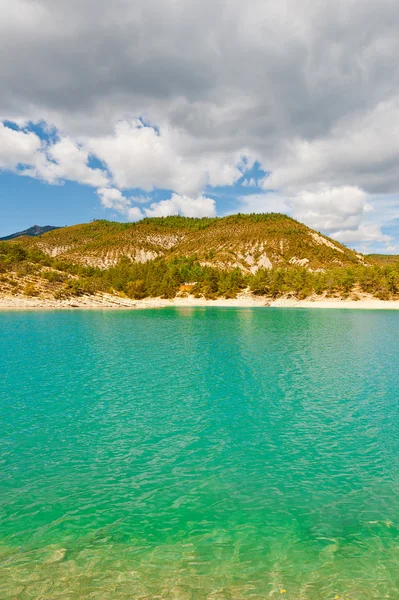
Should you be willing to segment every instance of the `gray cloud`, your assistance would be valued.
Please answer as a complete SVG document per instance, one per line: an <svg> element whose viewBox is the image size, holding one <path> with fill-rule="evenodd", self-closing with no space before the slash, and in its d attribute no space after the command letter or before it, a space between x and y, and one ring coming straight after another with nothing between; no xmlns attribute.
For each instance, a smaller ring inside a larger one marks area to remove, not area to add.
<svg viewBox="0 0 399 600"><path fill-rule="evenodd" d="M379 4L356 0L339 0L329 4L315 0L250 1L245 4L236 0L144 0L107 2L103 0L14 1L0 0L0 73L2 89L1 112L20 110L23 117L30 112L69 116L71 110L80 112L83 122L86 111L99 110L99 116L106 105L116 119L123 111L160 112L163 117L198 133L198 120L203 116L203 132L215 138L215 127L233 139L248 136L258 143L266 135L312 137L325 134L342 116L368 109L396 93L399 75L394 61L399 45L397 33L399 19L396 0L380 0ZM237 136L238 116L246 117ZM241 114L237 115L237 103L241 97ZM189 115L193 112L196 117L192 123ZM213 118L206 118L211 107Z"/></svg>
<svg viewBox="0 0 399 600"><path fill-rule="evenodd" d="M56 0L0 0L0 119L43 120L87 148L101 148L101 155L111 164L115 147L119 149L120 159L115 167L116 181L134 183L136 175L117 133L119 120L128 123L140 116L159 128L161 141L167 139L162 151L163 168L170 172L165 156L171 139L176 163L188 164L189 175L197 163L200 169L192 180L233 182L234 164L243 153L259 161L272 175L263 185L278 189L281 197L296 198L295 205L308 194L334 189L331 197L350 186L363 190L377 213L381 195L399 193L399 70L396 63L399 52L399 13L397 0L337 0L328 4L323 0L239 0ZM146 190L161 181L181 181L181 173L161 176L159 163L146 173ZM192 182L175 191L185 194ZM322 226L323 210L314 218ZM329 224L334 207L333 202L328 213ZM337 221L342 209L337 205Z"/></svg>

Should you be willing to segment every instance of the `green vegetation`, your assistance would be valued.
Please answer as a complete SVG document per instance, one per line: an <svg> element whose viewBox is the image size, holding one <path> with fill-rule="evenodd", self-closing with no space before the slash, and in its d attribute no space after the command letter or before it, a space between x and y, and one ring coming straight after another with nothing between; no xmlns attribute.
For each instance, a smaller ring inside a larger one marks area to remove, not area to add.
<svg viewBox="0 0 399 600"><path fill-rule="evenodd" d="M98 287L102 287L103 291L110 290L121 291L133 298L139 299L147 297L155 297L174 298L179 291L180 287L187 285L192 293L210 298L222 295L226 297L235 297L238 292L246 286L246 278L238 268L228 271L201 265L195 258L180 258L167 262L161 259L141 264L123 260L117 265L101 273L100 279L94 278Z"/></svg>
<svg viewBox="0 0 399 600"><path fill-rule="evenodd" d="M399 263L384 265L369 265L357 264L314 271L295 265L269 269L259 269L254 275L237 267L229 268L201 263L197 255L189 257L171 256L167 259L162 257L142 263L123 257L115 265L105 269L72 262L59 257L52 258L35 246L27 245L22 242L0 242L0 291L11 293L19 292L29 296L47 293L59 298L104 292L124 295L136 299L155 297L173 298L179 293L190 293L208 298L224 297L231 298L247 287L255 294L275 298L287 294L301 299L315 294L321 295L346 297L360 293L368 293L385 300L399 298Z"/></svg>
<svg viewBox="0 0 399 600"><path fill-rule="evenodd" d="M399 255L392 255L374 254L370 254L365 257L373 263L385 266L386 265L395 265L398 261L399 263Z"/></svg>
<svg viewBox="0 0 399 600"><path fill-rule="evenodd" d="M165 217L145 218L139 222L138 226L149 226L152 228L185 229L198 231L205 229L218 222L218 218L193 218L178 216L169 216Z"/></svg>
<svg viewBox="0 0 399 600"><path fill-rule="evenodd" d="M314 295L321 295L347 297L351 294L362 293L367 293L383 300L399 298L399 262L394 265L383 267L377 265L335 268L320 272L312 272L305 269L283 269L261 270L250 279L249 286L254 294L266 295L274 298L284 295L291 295L301 299Z"/></svg>
<svg viewBox="0 0 399 600"><path fill-rule="evenodd" d="M183 258L194 256L202 263L206 262L215 268L232 269L237 266L244 272L250 272L253 265L264 266L269 263L278 268L288 267L306 260L306 266L314 270L329 268L333 266L355 266L361 262L357 254L344 246L317 233L290 217L276 213L262 214L238 214L220 218L188 218L177 216L158 218L147 218L135 223L119 223L100 220L85 224L62 228L45 234L37 238L20 238L19 242L26 248L43 250L49 255L56 255L62 260L76 264L92 265L104 268L115 264L125 256L140 261L162 258L169 262L175 258Z"/></svg>
<svg viewBox="0 0 399 600"><path fill-rule="evenodd" d="M24 291L24 295L31 297L38 296L39 294L38 290L36 288L33 284L29 283L25 285Z"/></svg>

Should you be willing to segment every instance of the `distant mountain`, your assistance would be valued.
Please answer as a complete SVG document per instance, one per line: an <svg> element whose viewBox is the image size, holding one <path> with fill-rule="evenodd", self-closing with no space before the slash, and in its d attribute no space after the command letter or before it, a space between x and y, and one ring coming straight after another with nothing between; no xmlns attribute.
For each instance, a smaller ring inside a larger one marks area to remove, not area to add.
<svg viewBox="0 0 399 600"><path fill-rule="evenodd" d="M256 273L259 268L286 267L302 266L314 270L364 264L365 257L312 229L285 215L269 213L248 215L240 214L219 218L205 218L201 219L178 217L150 218L134 223L123 223L104 221L95 221L90 223L60 228L42 237L25 239L24 243L31 247L36 247L53 257L57 257L68 262L105 268L115 265L123 258L142 263L160 258L170 261L176 258L195 256L201 264L228 270L238 267L243 273Z"/></svg>
<svg viewBox="0 0 399 600"><path fill-rule="evenodd" d="M20 232L19 232L0 238L0 241L5 241L14 239L23 236L36 237L53 230L60 229L59 227L51 226L41 226L35 225L25 230Z"/></svg>

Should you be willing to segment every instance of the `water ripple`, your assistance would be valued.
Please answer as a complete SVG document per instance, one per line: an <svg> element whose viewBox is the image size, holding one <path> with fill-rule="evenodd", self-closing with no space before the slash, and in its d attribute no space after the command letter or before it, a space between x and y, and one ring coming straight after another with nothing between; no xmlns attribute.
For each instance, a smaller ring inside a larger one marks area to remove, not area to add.
<svg viewBox="0 0 399 600"><path fill-rule="evenodd" d="M399 319L390 312L253 309L170 309L131 312L27 313L0 313L0 597L4 599L166 599L171 600L291 598L297 600L399 598L399 502L398 393Z"/></svg>

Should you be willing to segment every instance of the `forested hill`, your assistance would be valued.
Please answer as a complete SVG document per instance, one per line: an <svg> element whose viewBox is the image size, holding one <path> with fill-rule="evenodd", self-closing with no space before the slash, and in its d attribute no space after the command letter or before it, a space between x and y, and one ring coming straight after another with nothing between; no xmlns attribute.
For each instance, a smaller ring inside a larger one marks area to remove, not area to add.
<svg viewBox="0 0 399 600"><path fill-rule="evenodd" d="M0 243L0 296L32 296L61 299L79 295L108 293L138 299L160 296L170 298L187 293L208 298L224 297L231 298L245 290L264 297L294 296L298 298L321 295L359 299L359 294L366 293L382 299L399 299L399 262L388 264L358 254L287 216L276 214L238 215L212 219L191 219L180 217L146 219L137 223L120 223L101 221L54 230L39 237L24 237Z"/></svg>
<svg viewBox="0 0 399 600"><path fill-rule="evenodd" d="M360 264L364 263L364 258L346 247L285 215L270 213L269 214L235 215L219 218L204 218L200 219L179 217L151 218L134 223L121 223L102 220L52 231L36 239L23 241L27 247L40 249L48 255L75 263L105 268L116 265L122 257L141 263L160 258L171 260L177 257L195 256L201 264L224 269L238 268L244 273L254 273L260 268L302 266L313 270L341 266Z"/></svg>

